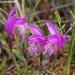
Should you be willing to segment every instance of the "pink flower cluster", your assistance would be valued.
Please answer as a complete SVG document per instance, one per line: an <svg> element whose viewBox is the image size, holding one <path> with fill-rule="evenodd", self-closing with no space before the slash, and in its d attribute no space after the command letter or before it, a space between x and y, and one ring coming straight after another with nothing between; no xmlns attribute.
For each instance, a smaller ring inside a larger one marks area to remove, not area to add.
<svg viewBox="0 0 75 75"><path fill-rule="evenodd" d="M62 46L66 39L66 35L62 35L60 36L59 32L57 30L54 25L53 25L47 21L46 24L51 35L45 36L43 35L41 29L40 28L29 23L28 24L28 25L32 31L33 31L34 35L32 35L29 37L26 38L29 40L29 47L27 49L30 53L31 51L31 55L33 55L38 49L40 54L41 52L45 51L49 53L49 55L50 55L54 53L55 55Z"/></svg>
<svg viewBox="0 0 75 75"><path fill-rule="evenodd" d="M29 46L27 49L30 53L31 51L31 55L33 55L38 49L39 53L40 53L44 51L48 52L50 56L51 55L54 54L52 53L56 54L62 46L66 39L66 35L61 35L61 37L59 33L56 28L56 27L47 21L46 20L46 24L49 31L51 35L45 36L43 35L41 29L38 27L29 23L27 24L30 28L34 34L28 37L29 36L25 36L26 38L27 40L28 38L29 44L28 42ZM23 25L26 23L26 17L16 17L16 15L15 13L12 17L12 13L13 15L15 8L15 4L14 6L9 13L7 21L6 20L4 27L5 25L5 28L11 37L12 40L14 37L14 30L17 26L19 29L18 34L22 36L24 36L24 32L26 28L27 29L28 28Z"/></svg>

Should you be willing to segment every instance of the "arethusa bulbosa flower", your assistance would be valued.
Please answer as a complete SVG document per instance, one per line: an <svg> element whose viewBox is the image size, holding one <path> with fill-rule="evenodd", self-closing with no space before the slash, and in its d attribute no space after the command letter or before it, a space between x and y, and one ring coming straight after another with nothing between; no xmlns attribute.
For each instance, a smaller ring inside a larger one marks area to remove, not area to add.
<svg viewBox="0 0 75 75"><path fill-rule="evenodd" d="M51 35L47 36L46 35L47 40L46 45L46 51L49 52L49 55L53 54L52 53L56 54L62 46L64 43L66 39L66 35L61 35L61 37L58 31L55 26L47 21L46 20L46 24Z"/></svg>
<svg viewBox="0 0 75 75"><path fill-rule="evenodd" d="M28 37L27 38L29 42L28 45L29 43L29 47L27 49L30 53L31 51L31 55L33 55L38 49L39 53L40 53L44 51L45 49L46 38L42 33L41 29L38 27L29 23L27 24L33 32L34 34Z"/></svg>
<svg viewBox="0 0 75 75"><path fill-rule="evenodd" d="M4 24L6 30L10 36L12 40L12 46L13 46L14 30L17 26L19 29L18 33L19 35L24 36L24 30L27 29L25 26L22 25L26 23L26 16L25 17L16 17L16 14L13 15L14 11L15 11L15 7L16 5L14 5L14 6L9 13L8 15L7 21L5 22L5 24ZM13 15L13 16L12 16Z"/></svg>

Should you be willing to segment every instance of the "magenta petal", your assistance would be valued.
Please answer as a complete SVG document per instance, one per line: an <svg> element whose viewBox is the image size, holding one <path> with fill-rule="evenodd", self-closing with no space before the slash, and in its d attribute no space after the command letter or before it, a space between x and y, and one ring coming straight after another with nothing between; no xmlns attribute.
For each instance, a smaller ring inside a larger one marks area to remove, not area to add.
<svg viewBox="0 0 75 75"><path fill-rule="evenodd" d="M35 34L42 36L42 32L40 28L36 26L29 23L27 24Z"/></svg>
<svg viewBox="0 0 75 75"><path fill-rule="evenodd" d="M25 49L27 49L30 53L31 51L31 55L32 55L36 52L37 48L37 44L36 46L35 43L31 43L29 47Z"/></svg>
<svg viewBox="0 0 75 75"><path fill-rule="evenodd" d="M17 16L16 21L20 21L25 20L27 19L24 17L18 17Z"/></svg>
<svg viewBox="0 0 75 75"><path fill-rule="evenodd" d="M64 43L66 39L66 35L61 35L61 39L59 44L57 48L57 50L55 54L57 53Z"/></svg>
<svg viewBox="0 0 75 75"><path fill-rule="evenodd" d="M11 36L12 36L14 27L14 25L16 18L16 14L14 14L13 17L12 17L6 21L4 25L5 27L5 28L9 34Z"/></svg>
<svg viewBox="0 0 75 75"><path fill-rule="evenodd" d="M40 41L36 38L40 36L37 35L35 34L33 35L32 35L27 39L31 42L38 42Z"/></svg>
<svg viewBox="0 0 75 75"><path fill-rule="evenodd" d="M62 46L64 43L66 39L66 35L61 35L61 42L59 43L61 43L58 49L59 50Z"/></svg>
<svg viewBox="0 0 75 75"><path fill-rule="evenodd" d="M24 32L21 30L19 30L18 33L18 35L24 36Z"/></svg>
<svg viewBox="0 0 75 75"><path fill-rule="evenodd" d="M43 52L45 50L45 46L42 46L41 44L39 51L39 53Z"/></svg>
<svg viewBox="0 0 75 75"><path fill-rule="evenodd" d="M30 37L26 36L24 37L27 39Z"/></svg>
<svg viewBox="0 0 75 75"><path fill-rule="evenodd" d="M46 24L50 33L53 35L56 34L61 35L59 33L53 24L52 24L47 21L46 20Z"/></svg>
<svg viewBox="0 0 75 75"><path fill-rule="evenodd" d="M31 50L31 55L33 55L37 49L38 46L39 53L43 52L45 49L46 37L44 35L43 37L39 35L34 34L34 35L29 36L31 37L26 37L29 41L28 45L29 44L30 45L29 48L27 48L28 51Z"/></svg>
<svg viewBox="0 0 75 75"><path fill-rule="evenodd" d="M15 26L22 25L26 23L26 21L25 17L21 18L22 17L17 17L19 18L16 18L15 22Z"/></svg>
<svg viewBox="0 0 75 75"><path fill-rule="evenodd" d="M67 36L65 35L61 35L61 43L63 44L65 41Z"/></svg>
<svg viewBox="0 0 75 75"><path fill-rule="evenodd" d="M46 43L46 37L44 36L42 37L37 37L38 41L39 39L40 45L45 45Z"/></svg>
<svg viewBox="0 0 75 75"><path fill-rule="evenodd" d="M26 28L28 27L24 26L23 25L24 29L28 29Z"/></svg>
<svg viewBox="0 0 75 75"><path fill-rule="evenodd" d="M22 36L24 36L24 32L26 28L27 30L27 27L23 26L18 26L19 28L18 34Z"/></svg>
<svg viewBox="0 0 75 75"><path fill-rule="evenodd" d="M11 18L11 17L15 10L15 6L17 5L14 5L14 6L11 10L8 15L8 19Z"/></svg>
<svg viewBox="0 0 75 75"><path fill-rule="evenodd" d="M54 51L53 47L51 47L47 50L50 56L51 55L52 55Z"/></svg>
<svg viewBox="0 0 75 75"><path fill-rule="evenodd" d="M50 34L48 37L47 35L47 40L49 44L56 44L57 43L59 39L56 35L52 35L52 37Z"/></svg>

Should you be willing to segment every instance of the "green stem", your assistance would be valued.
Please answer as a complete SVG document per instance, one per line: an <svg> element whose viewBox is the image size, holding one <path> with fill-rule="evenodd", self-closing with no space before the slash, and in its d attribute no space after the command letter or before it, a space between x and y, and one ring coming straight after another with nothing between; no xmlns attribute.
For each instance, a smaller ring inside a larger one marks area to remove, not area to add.
<svg viewBox="0 0 75 75"><path fill-rule="evenodd" d="M40 64L39 75L42 75L42 63L43 57L43 53L41 53L40 56Z"/></svg>
<svg viewBox="0 0 75 75"><path fill-rule="evenodd" d="M25 0L22 0L22 8L23 16L25 16Z"/></svg>
<svg viewBox="0 0 75 75"><path fill-rule="evenodd" d="M41 1L42 0L38 0L35 5L32 11L35 12L35 10L38 5Z"/></svg>
<svg viewBox="0 0 75 75"><path fill-rule="evenodd" d="M23 17L21 10L19 3L19 1L17 0L15 0L15 2L19 11L21 17L22 15Z"/></svg>
<svg viewBox="0 0 75 75"><path fill-rule="evenodd" d="M10 51L13 59L15 65L16 65L15 56L14 58L13 51L12 50Z"/></svg>
<svg viewBox="0 0 75 75"><path fill-rule="evenodd" d="M59 24L60 30L60 35L62 35L62 28L61 24Z"/></svg>
<svg viewBox="0 0 75 75"><path fill-rule="evenodd" d="M16 62L12 49L13 47L13 38L12 36L11 46L10 53L11 51L12 58L14 62L17 72L20 73L20 70L18 64Z"/></svg>
<svg viewBox="0 0 75 75"><path fill-rule="evenodd" d="M54 62L53 64L50 75L52 75L52 73L54 66Z"/></svg>
<svg viewBox="0 0 75 75"><path fill-rule="evenodd" d="M74 26L72 34L72 38L71 39L69 51L67 64L67 75L69 75L70 65L72 52L73 45L74 41L75 33L75 26Z"/></svg>
<svg viewBox="0 0 75 75"><path fill-rule="evenodd" d="M34 13L37 6L38 6L41 1L42 0L38 0L35 5L32 11ZM32 16L31 21L32 21L34 16Z"/></svg>
<svg viewBox="0 0 75 75"><path fill-rule="evenodd" d="M12 50L10 51L14 62L17 72L20 74L20 69L17 63L16 63L14 55Z"/></svg>

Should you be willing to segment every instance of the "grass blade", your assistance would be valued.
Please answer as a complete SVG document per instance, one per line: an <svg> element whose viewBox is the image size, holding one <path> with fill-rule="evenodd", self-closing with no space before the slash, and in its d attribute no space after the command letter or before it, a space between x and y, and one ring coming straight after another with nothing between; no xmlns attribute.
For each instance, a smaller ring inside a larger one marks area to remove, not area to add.
<svg viewBox="0 0 75 75"><path fill-rule="evenodd" d="M74 26L72 34L72 38L71 39L69 51L67 64L67 75L69 75L70 65L71 60L72 50L74 42L75 32L75 26Z"/></svg>

